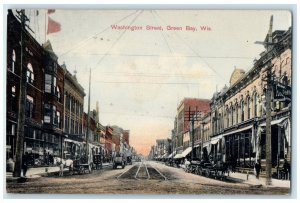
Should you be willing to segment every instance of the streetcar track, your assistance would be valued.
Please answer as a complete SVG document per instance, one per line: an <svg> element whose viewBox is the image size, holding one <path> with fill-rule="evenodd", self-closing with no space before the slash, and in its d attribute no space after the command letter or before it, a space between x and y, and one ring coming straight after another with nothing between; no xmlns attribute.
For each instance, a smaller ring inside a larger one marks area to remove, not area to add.
<svg viewBox="0 0 300 203"><path fill-rule="evenodd" d="M145 163L144 163L146 171L148 175L148 181L150 179L150 175L147 167Z"/></svg>
<svg viewBox="0 0 300 203"><path fill-rule="evenodd" d="M156 170L165 180L166 181L169 179L161 173L157 168L150 164L149 164L152 168Z"/></svg>
<svg viewBox="0 0 300 203"><path fill-rule="evenodd" d="M119 175L117 177L118 181L119 179L122 175L126 173L133 168L129 168L129 169L123 172ZM135 166L136 165L132 166L135 167Z"/></svg>
<svg viewBox="0 0 300 203"><path fill-rule="evenodd" d="M134 177L137 181L138 180L137 176L140 170L142 163L143 162L141 162L137 171Z"/></svg>
<svg viewBox="0 0 300 203"><path fill-rule="evenodd" d="M135 165L129 169L125 171L119 175L117 177L118 180L122 179L126 179L145 180L161 180L163 179L165 181L169 179L161 173L158 169L154 167L150 164L148 163L142 162L138 165L140 166Z"/></svg>

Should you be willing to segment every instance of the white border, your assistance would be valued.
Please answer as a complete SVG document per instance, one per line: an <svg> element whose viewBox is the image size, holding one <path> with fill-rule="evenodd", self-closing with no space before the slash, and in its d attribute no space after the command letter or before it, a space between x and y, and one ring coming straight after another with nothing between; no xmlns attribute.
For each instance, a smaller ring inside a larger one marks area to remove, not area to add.
<svg viewBox="0 0 300 203"><path fill-rule="evenodd" d="M195 0L186 0L182 1L176 0L171 1L173 5L167 5L170 1L166 0L154 0L147 2L142 2L138 0L128 0L124 2L120 0L111 0L99 5L97 0L73 0L71 5L69 0L47 0L43 1L35 0L27 0L26 4L21 0L4 0L0 8L2 15L0 15L0 21L5 22L4 12L7 7L48 8L48 7L59 8L113 8L117 9L142 8L166 8L179 9L212 8L239 9L242 7L246 6L251 9L257 9L266 8L268 3L272 3L271 9L283 9L284 5L280 4L293 4L298 5L298 0L272 1L264 1L260 0L246 1L233 0L226 4L221 0L201 1L201 5L190 5L200 3ZM216 195L212 196L203 196L181 195L177 196L171 195L161 196L119 195L103 196L92 195L88 196L74 196L70 198L77 198L67 201L82 202L83 198L115 198L119 200L113 200L115 201L136 202L147 202L154 201L150 198L163 199L163 201L182 202L182 199L189 199L189 201L201 202L200 198L210 202L213 201L224 202L241 201L246 202L261 201L284 202L283 197L272 196L267 198L276 198L271 200L263 197L259 198L251 196L220 196ZM5 107L6 100L5 89L5 65L5 44L6 40L5 35L6 31L5 27L6 23L2 23L1 30L2 36L0 41L0 45L2 45L1 55L1 72L0 76L3 80L0 90L1 99L0 112L0 129L4 130L2 134L5 138L5 114L6 116ZM299 91L299 85L297 81L299 74L297 70L297 61L293 59L293 73L297 73L293 78L293 95L294 97L292 106L297 108L292 110L297 114L293 116L293 122L294 126L292 134L295 138L299 132L296 128L299 114L297 101L300 101L299 94L296 93L295 89ZM18 199L21 198L29 198L25 195L14 195L17 200L9 199L3 199L4 202L18 201L27 202L40 202L39 198L46 198L42 201L51 202L61 200L66 201L66 199L60 199L65 197L58 195L36 195L28 197L33 199ZM296 160L297 156L295 152L299 143L299 138L296 143L293 144L293 160L296 165L296 169L299 169L299 164ZM294 45L293 52L298 54L293 57L295 58L299 58L299 54L297 51L298 41L294 41ZM299 190L299 174L297 174L297 178L294 186ZM0 155L1 163L3 163L5 154L3 150L1 150ZM299 16L294 14L294 22L299 22ZM0 172L5 175L4 167L0 167ZM88 202L100 202L96 199L89 199ZM296 202L298 197L294 196L295 199L289 199L289 201ZM0 185L0 191L4 192L3 184ZM293 24L295 32L298 27ZM147 200L140 200L140 198L144 198ZM169 199L171 198L178 198L175 200ZM296 7L293 12L297 12ZM0 146L4 147L3 142ZM47 198L56 198L55 200ZM134 198L132 200L128 198ZM164 198L170 198L167 200ZM197 198L192 200L191 198Z"/></svg>

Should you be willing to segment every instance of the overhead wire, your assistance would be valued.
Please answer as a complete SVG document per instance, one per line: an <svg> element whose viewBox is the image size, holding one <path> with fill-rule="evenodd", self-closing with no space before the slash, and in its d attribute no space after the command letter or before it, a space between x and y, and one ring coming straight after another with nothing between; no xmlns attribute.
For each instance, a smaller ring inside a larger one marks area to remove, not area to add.
<svg viewBox="0 0 300 203"><path fill-rule="evenodd" d="M198 58L204 62L207 66L210 69L223 80L225 79L212 67L210 65L207 61L202 58L202 56L201 56L195 51L196 50L192 48L191 45L190 45L175 31L174 30L175 35L191 50L194 54L198 56ZM168 24L164 21L165 20L161 18L157 11L154 11L157 17L166 25Z"/></svg>
<svg viewBox="0 0 300 203"><path fill-rule="evenodd" d="M199 56L197 55L168 55L150 54L137 54L119 53L107 53L109 54L101 53L85 53L73 52L74 55L78 54L79 55L91 55L89 56L98 55L115 56L133 57L164 57L168 58L168 57L172 58L173 57L178 58L182 57L193 58L198 58ZM252 59L252 57L234 56L201 56L203 58L212 58L229 59Z"/></svg>
<svg viewBox="0 0 300 203"><path fill-rule="evenodd" d="M116 40L110 47L105 54L105 56L104 54L92 69L94 69L100 64L110 51L117 43L122 37L125 33L126 33L127 29L124 29L123 31ZM144 10L140 11L141 12L137 14L130 23L129 25L130 27L143 12L143 11Z"/></svg>
<svg viewBox="0 0 300 203"><path fill-rule="evenodd" d="M99 35L103 33L112 27L108 26L106 28L99 32L81 41L66 51L60 55L58 56L61 57L69 53L72 51L73 51L83 46L90 40ZM117 24L123 21L129 17L137 13L139 11L137 10L134 12L130 13L130 14L125 16L119 20L114 23L115 24Z"/></svg>

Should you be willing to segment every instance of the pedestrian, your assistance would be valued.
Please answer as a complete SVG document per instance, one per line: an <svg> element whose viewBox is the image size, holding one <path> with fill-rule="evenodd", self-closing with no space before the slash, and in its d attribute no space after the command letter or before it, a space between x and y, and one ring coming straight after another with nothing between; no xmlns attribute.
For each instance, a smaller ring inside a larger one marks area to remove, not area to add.
<svg viewBox="0 0 300 203"><path fill-rule="evenodd" d="M256 178L259 179L259 175L261 170L261 165L259 161L255 163L255 166Z"/></svg>
<svg viewBox="0 0 300 203"><path fill-rule="evenodd" d="M50 155L49 153L49 164L53 165L54 163L54 158L51 153Z"/></svg>
<svg viewBox="0 0 300 203"><path fill-rule="evenodd" d="M61 176L63 176L64 166L63 162L61 159L60 165L60 169L59 176L63 177Z"/></svg>
<svg viewBox="0 0 300 203"><path fill-rule="evenodd" d="M284 173L284 179L289 179L290 168L290 164L288 163L287 159L284 159L283 169Z"/></svg>
<svg viewBox="0 0 300 203"><path fill-rule="evenodd" d="M23 177L26 177L26 175L28 168L29 157L28 152L25 152L25 153L22 158L22 165L23 173Z"/></svg>

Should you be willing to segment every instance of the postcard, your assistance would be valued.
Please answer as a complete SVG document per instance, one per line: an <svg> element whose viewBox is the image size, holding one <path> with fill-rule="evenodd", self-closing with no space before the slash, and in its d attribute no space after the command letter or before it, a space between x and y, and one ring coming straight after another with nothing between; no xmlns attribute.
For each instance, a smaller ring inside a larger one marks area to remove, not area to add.
<svg viewBox="0 0 300 203"><path fill-rule="evenodd" d="M102 10L49 9L7 9L6 52L6 141L5 145L6 161L6 193L11 194L74 194L95 194L168 195L172 194L205 195L290 195L292 175L291 166L295 161L292 156L292 53L292 12L287 10Z"/></svg>

